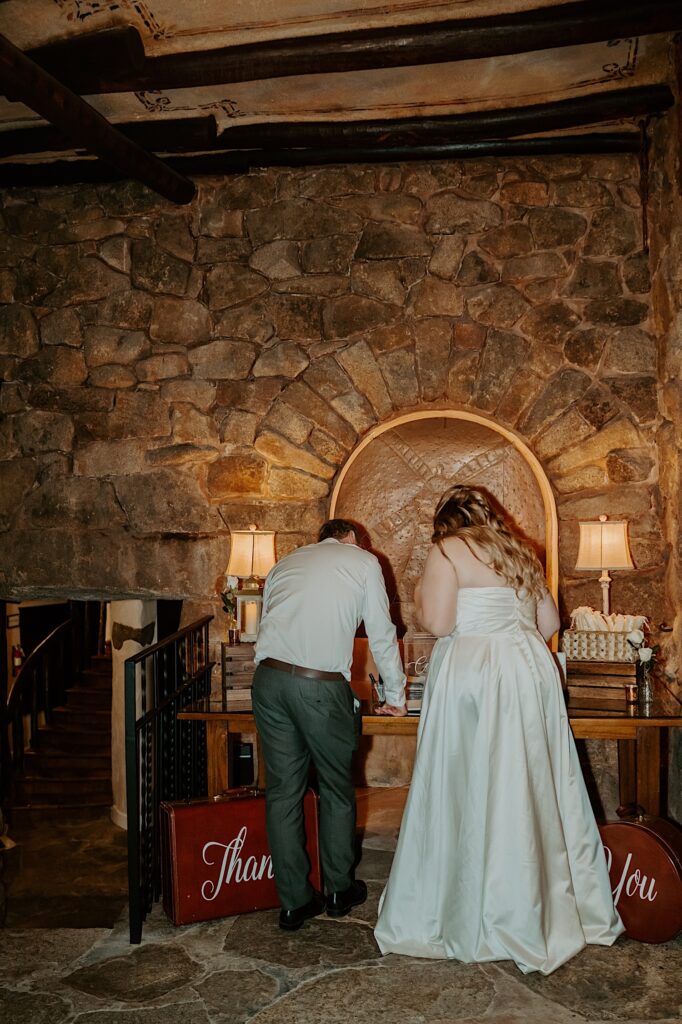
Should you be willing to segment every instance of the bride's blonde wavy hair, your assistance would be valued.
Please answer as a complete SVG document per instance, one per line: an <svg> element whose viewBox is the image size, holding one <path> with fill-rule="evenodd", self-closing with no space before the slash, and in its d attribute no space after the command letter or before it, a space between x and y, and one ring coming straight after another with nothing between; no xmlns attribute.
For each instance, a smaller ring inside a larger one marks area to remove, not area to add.
<svg viewBox="0 0 682 1024"><path fill-rule="evenodd" d="M543 569L534 551L513 531L485 493L478 489L457 485L448 490L440 499L434 515L434 529L432 540L445 555L441 542L447 537L455 536L465 541L472 541L485 557L485 563L497 573L521 596L533 596L539 601L544 596L546 585Z"/></svg>

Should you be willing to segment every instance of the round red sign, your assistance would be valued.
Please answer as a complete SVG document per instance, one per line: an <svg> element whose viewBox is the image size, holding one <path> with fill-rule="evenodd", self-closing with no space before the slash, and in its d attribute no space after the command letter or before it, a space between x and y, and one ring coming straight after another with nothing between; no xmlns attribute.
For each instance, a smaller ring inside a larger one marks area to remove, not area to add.
<svg viewBox="0 0 682 1024"><path fill-rule="evenodd" d="M631 938L648 943L659 943L673 939L682 928L682 829L662 819L646 816L640 816L600 825L600 831L607 860L615 905Z"/></svg>

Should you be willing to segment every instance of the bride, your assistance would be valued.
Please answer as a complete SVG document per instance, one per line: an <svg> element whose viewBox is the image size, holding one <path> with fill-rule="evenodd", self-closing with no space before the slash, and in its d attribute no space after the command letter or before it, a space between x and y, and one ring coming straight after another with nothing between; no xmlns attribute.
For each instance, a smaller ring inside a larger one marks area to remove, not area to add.
<svg viewBox="0 0 682 1024"><path fill-rule="evenodd" d="M433 541L415 597L419 621L439 639L434 648L425 689L414 770L393 865L381 902L375 933L381 952L473 962L513 960L523 972L551 973L589 943L611 945L624 929L614 905L598 829L589 803L565 709L559 675L546 643L559 627L559 616L535 554L512 531L484 491L457 485L445 494L435 510Z"/></svg>

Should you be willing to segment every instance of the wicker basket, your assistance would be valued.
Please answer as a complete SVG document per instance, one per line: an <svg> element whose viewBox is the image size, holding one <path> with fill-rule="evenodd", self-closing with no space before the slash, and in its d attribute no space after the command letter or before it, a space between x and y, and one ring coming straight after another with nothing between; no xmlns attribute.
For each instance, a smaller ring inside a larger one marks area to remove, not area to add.
<svg viewBox="0 0 682 1024"><path fill-rule="evenodd" d="M562 648L569 660L590 661L625 662L633 662L636 658L636 651L627 641L625 632L566 630L563 635L562 642Z"/></svg>

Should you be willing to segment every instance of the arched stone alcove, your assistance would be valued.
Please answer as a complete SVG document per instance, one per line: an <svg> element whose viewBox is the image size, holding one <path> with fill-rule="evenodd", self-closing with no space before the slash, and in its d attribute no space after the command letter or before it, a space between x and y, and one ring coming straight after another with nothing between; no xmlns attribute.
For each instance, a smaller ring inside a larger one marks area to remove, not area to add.
<svg viewBox="0 0 682 1024"><path fill-rule="evenodd" d="M556 503L547 476L534 454L521 438L492 419L468 410L441 409L409 413L388 421L373 429L354 450L339 474L331 497L330 514L355 519L368 529L375 549L384 556L393 577L396 618L406 629L417 628L411 598L430 544L432 514L438 498L453 483L466 483L484 487L499 500L545 561L549 586L556 598L558 585L558 539Z"/></svg>

